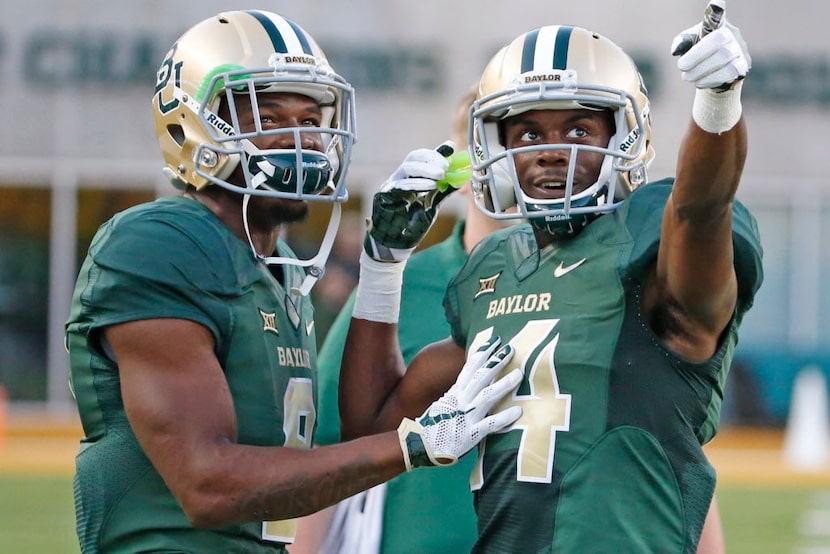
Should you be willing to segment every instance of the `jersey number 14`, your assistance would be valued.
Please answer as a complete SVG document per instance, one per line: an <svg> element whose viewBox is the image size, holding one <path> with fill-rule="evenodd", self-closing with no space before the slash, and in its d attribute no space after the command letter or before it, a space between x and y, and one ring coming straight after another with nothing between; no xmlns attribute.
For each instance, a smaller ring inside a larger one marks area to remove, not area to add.
<svg viewBox="0 0 830 554"><path fill-rule="evenodd" d="M518 430L521 436L517 457L517 481L551 483L557 432L568 432L570 425L571 395L561 393L555 367L554 356L559 337L554 331L559 319L529 321L508 343L516 350L513 359L503 370L500 376L508 373L518 366L524 372L524 381L517 390L492 410L498 411L517 404L522 408L522 416L503 432ZM481 489L484 481L482 463L487 447L487 439L479 444L479 458L471 476L471 490ZM470 346L470 351L474 351L494 333L492 327L479 333Z"/></svg>

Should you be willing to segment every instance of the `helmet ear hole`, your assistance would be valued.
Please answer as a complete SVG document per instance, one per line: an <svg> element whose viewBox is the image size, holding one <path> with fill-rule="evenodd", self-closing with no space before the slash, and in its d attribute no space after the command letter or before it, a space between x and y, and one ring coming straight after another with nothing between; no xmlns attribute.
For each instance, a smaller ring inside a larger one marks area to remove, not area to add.
<svg viewBox="0 0 830 554"><path fill-rule="evenodd" d="M177 125L171 124L166 127L167 133L181 148L184 144L185 140L185 135L184 130L181 125Z"/></svg>

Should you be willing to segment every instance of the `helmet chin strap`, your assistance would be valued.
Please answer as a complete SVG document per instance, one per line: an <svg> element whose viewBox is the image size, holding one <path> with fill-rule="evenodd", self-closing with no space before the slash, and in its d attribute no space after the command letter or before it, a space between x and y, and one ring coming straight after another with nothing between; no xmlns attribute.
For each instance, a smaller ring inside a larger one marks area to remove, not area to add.
<svg viewBox="0 0 830 554"><path fill-rule="evenodd" d="M341 216L341 207L339 203L333 203L332 212L327 230L322 240L319 250L315 256L306 260L281 256L264 256L257 251L253 243L248 220L248 206L251 195L245 194L243 198L242 212L244 228L249 245L255 257L259 260L268 265L284 264L289 265L296 265L307 268L305 278L300 286L291 288L290 293L307 296L314 285L323 275L325 271L325 264L333 247Z"/></svg>

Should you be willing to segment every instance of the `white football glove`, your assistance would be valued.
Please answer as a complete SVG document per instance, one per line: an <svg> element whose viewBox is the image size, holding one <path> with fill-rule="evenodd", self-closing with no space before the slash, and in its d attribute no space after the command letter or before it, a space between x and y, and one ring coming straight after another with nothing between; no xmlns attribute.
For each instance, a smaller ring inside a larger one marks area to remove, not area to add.
<svg viewBox="0 0 830 554"><path fill-rule="evenodd" d="M469 357L453 386L415 421L405 418L397 429L408 472L416 467L452 465L488 435L503 429L517 420L522 412L520 407L514 406L488 416L488 412L500 401L518 387L524 376L518 367L494 383L493 380L509 362L514 354L514 349L507 344L493 355L500 342L499 337L493 337Z"/></svg>
<svg viewBox="0 0 830 554"><path fill-rule="evenodd" d="M692 83L699 89L713 89L723 91L734 87L737 82L745 78L751 66L751 56L739 29L724 19L722 26L700 38L702 22L682 32L675 37L672 44L672 55L680 55L677 64L684 81Z"/></svg>
<svg viewBox="0 0 830 554"><path fill-rule="evenodd" d="M692 117L699 127L709 133L720 134L732 129L740 120L742 113L740 94L743 82L751 67L751 57L739 29L725 20L725 0L710 0L702 22L683 31L674 38L672 45L672 55L680 56L677 61L683 80L694 84L697 89L692 109ZM712 19L713 8L717 8L716 21Z"/></svg>
<svg viewBox="0 0 830 554"><path fill-rule="evenodd" d="M446 142L436 150L418 149L410 152L399 167L384 183L374 196L372 214L363 248L369 256L378 261L397 262L406 260L432 226L440 203L456 189L451 187L439 192L437 182L444 178L449 167L448 157L455 149L453 142Z"/></svg>

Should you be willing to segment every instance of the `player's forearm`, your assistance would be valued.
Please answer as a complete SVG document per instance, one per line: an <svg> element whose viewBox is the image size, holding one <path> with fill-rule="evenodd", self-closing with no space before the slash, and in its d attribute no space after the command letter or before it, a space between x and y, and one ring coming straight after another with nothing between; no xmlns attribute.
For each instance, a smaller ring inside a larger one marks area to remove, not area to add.
<svg viewBox="0 0 830 554"><path fill-rule="evenodd" d="M735 126L721 134L709 133L700 128L696 123L692 122L684 138L678 158L676 184L672 196L675 210L681 220L707 222L712 223L722 219L731 208L731 203L735 196L741 177L747 153L747 135L745 121L741 118Z"/></svg>
<svg viewBox="0 0 830 554"><path fill-rule="evenodd" d="M450 141L434 149L417 149L409 153L400 165L381 186L373 198L372 211L360 258L360 276L353 307L351 324L342 361L339 395L341 418L341 437L348 438L397 427L400 422L399 415L407 410L395 405L398 395L394 394L402 378L405 368L397 336L403 275L407 260L431 227L441 203L455 188L441 187L439 181L443 183L450 165L448 158L456 148Z"/></svg>
<svg viewBox="0 0 830 554"><path fill-rule="evenodd" d="M699 337L694 343L687 341L673 347L691 359L702 360L712 355L722 332L732 315L737 297L737 288L732 247L732 204L740 180L746 153L746 127L740 118L733 127L720 134L704 131L694 121L690 125L679 154L677 179L664 214L656 276L663 294L659 304L665 304L665 298L671 298L682 316L687 335Z"/></svg>
<svg viewBox="0 0 830 554"><path fill-rule="evenodd" d="M202 528L215 528L252 521L269 521L293 518L315 512L350 496L394 477L406 469L396 431L312 450L290 448L258 447L243 445L228 445L216 453L223 461L215 461L201 469L183 464L179 475L171 481L171 488L194 526Z"/></svg>
<svg viewBox="0 0 830 554"><path fill-rule="evenodd" d="M400 382L404 371L404 364L397 337L397 324L384 323L352 318L342 359L339 392L339 400L341 424L341 437L345 440L387 430L395 429L400 422L400 417L393 415L394 421L386 422L383 416L391 413L396 414L397 410L387 405L394 400L393 392Z"/></svg>

